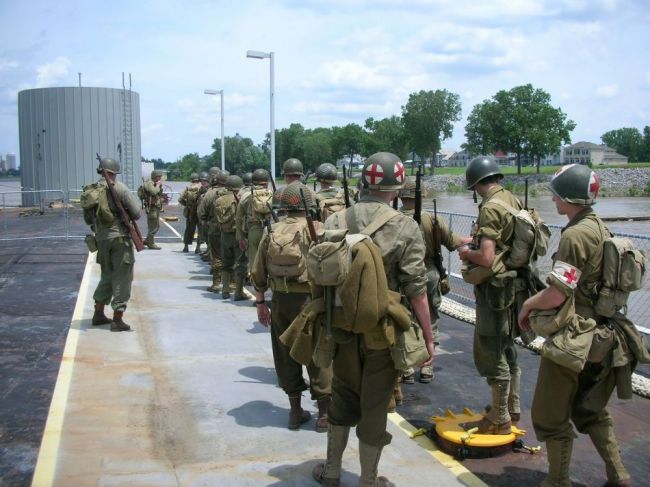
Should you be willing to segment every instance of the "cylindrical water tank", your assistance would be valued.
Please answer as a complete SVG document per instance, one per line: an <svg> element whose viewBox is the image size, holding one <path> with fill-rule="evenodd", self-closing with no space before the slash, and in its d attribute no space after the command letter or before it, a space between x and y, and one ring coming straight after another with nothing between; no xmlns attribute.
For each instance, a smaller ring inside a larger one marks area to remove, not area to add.
<svg viewBox="0 0 650 487"><path fill-rule="evenodd" d="M79 87L25 89L18 94L19 138L22 186L26 189L71 191L80 190L82 186L98 179L96 153L103 157L110 157L120 161L122 169L119 179L132 189L138 188L141 180L141 152L139 95L135 91L107 88ZM28 196L23 200L24 204L34 204L40 201L40 197Z"/></svg>

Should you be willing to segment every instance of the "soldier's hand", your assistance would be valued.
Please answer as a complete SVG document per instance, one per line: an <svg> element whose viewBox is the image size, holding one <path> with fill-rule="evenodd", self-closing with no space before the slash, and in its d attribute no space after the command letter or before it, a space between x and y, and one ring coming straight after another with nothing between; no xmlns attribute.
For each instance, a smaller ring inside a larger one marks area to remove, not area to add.
<svg viewBox="0 0 650 487"><path fill-rule="evenodd" d="M271 313L269 308L266 303L262 303L258 304L256 302L256 307L258 320L263 326L268 327L271 322Z"/></svg>
<svg viewBox="0 0 650 487"><path fill-rule="evenodd" d="M432 364L434 357L434 351L435 347L433 341L430 341L426 343L427 352L428 350L429 354L429 358L425 361L418 366L420 367L424 367L432 365Z"/></svg>
<svg viewBox="0 0 650 487"><path fill-rule="evenodd" d="M527 331L532 330L531 329L529 321L529 316L530 310L523 306L518 316L518 321L520 329L524 331Z"/></svg>
<svg viewBox="0 0 650 487"><path fill-rule="evenodd" d="M469 254L470 249L469 245L465 244L457 249L459 256L460 260L468 260L467 258L468 252Z"/></svg>
<svg viewBox="0 0 650 487"><path fill-rule="evenodd" d="M241 251L246 251L248 246L247 242L245 239L241 239L240 241L239 239L239 247Z"/></svg>

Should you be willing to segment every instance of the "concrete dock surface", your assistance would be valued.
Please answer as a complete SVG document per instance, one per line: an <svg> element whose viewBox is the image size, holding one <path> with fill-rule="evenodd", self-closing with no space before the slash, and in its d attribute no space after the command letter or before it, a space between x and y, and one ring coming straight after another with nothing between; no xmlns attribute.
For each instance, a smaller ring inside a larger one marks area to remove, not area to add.
<svg viewBox="0 0 650 487"><path fill-rule="evenodd" d="M223 301L220 295L205 291L211 281L204 263L192 253L181 253L182 244L165 242L162 250L137 253L132 298L123 319L133 328L131 332L112 333L108 326L91 326L93 307L92 293L99 279L99 267L90 255L83 275L32 483L36 486L203 486L319 485L311 477L311 468L325 457L326 434L313 431L317 405L304 393L302 406L312 412L312 419L296 432L286 429L289 406L286 395L277 385L268 330L258 323L252 301ZM389 416L388 430L394 438L384 450L378 470L397 485L487 485L450 457L439 451L425 435L410 439L415 428L395 412ZM353 433L344 456L341 485L357 485L359 473L358 442Z"/></svg>

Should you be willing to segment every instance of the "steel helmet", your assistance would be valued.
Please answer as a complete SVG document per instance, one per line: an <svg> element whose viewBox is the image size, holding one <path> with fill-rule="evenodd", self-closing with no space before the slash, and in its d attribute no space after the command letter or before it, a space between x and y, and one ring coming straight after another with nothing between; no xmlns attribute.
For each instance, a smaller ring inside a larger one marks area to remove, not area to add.
<svg viewBox="0 0 650 487"><path fill-rule="evenodd" d="M200 182L201 181L209 181L209 173L204 171L200 173L198 178Z"/></svg>
<svg viewBox="0 0 650 487"><path fill-rule="evenodd" d="M115 174L119 174L121 171L119 162L111 158L105 158L101 159L100 163L97 169L97 173L101 173L103 169L110 173Z"/></svg>
<svg viewBox="0 0 650 487"><path fill-rule="evenodd" d="M243 174L242 178L244 186L251 186L252 184L252 172L247 172Z"/></svg>
<svg viewBox="0 0 650 487"><path fill-rule="evenodd" d="M473 189L474 186L483 179L489 176L496 175L503 177L503 175L496 160L490 156L477 156L471 160L466 169L466 185L467 189Z"/></svg>
<svg viewBox="0 0 650 487"><path fill-rule="evenodd" d="M190 174L190 179L192 182L196 182L199 181L199 174L194 172Z"/></svg>
<svg viewBox="0 0 650 487"><path fill-rule="evenodd" d="M333 164L329 163L324 163L317 167L316 176L317 180L332 183L337 180L337 169Z"/></svg>
<svg viewBox="0 0 650 487"><path fill-rule="evenodd" d="M550 189L555 195L564 201L569 203L588 206L595 204L600 186L599 179L596 173L586 166L578 164L571 164L560 168L553 177L550 183Z"/></svg>
<svg viewBox="0 0 650 487"><path fill-rule="evenodd" d="M217 184L224 185L225 185L227 179L230 175L229 171L225 170L220 170L216 177Z"/></svg>
<svg viewBox="0 0 650 487"><path fill-rule="evenodd" d="M416 182L413 177L407 177L402 188L400 189L399 194L400 199L415 199L415 194Z"/></svg>
<svg viewBox="0 0 650 487"><path fill-rule="evenodd" d="M150 176L152 180L157 177L161 177L163 176L163 172L160 170L153 170Z"/></svg>
<svg viewBox="0 0 650 487"><path fill-rule="evenodd" d="M302 189L308 207L312 207L312 193L303 183L295 182L285 187L282 193L280 204L280 207L290 211L295 211L304 210L304 206L300 190Z"/></svg>
<svg viewBox="0 0 650 487"><path fill-rule="evenodd" d="M283 176L291 175L304 176L303 166L302 162L296 158L288 158L283 164L282 172L283 170Z"/></svg>
<svg viewBox="0 0 650 487"><path fill-rule="evenodd" d="M406 177L404 165L397 155L386 152L379 152L372 155L366 159L362 172L362 179L364 183L369 189L383 191L396 191L402 188Z"/></svg>
<svg viewBox="0 0 650 487"><path fill-rule="evenodd" d="M208 172L210 176L212 176L218 174L221 170L221 169L215 166L213 166L209 168Z"/></svg>
<svg viewBox="0 0 650 487"><path fill-rule="evenodd" d="M253 184L263 184L268 183L269 179L269 172L264 169L259 168L255 170L252 174L252 180Z"/></svg>
<svg viewBox="0 0 650 487"><path fill-rule="evenodd" d="M243 181L241 177L236 175L228 175L225 181L225 185L227 189L233 190L237 190L242 188L244 184L243 185Z"/></svg>

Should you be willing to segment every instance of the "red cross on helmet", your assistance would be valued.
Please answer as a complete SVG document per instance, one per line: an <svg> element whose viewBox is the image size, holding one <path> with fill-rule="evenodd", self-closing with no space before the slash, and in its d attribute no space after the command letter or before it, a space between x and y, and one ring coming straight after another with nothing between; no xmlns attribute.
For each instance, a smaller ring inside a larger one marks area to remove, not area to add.
<svg viewBox="0 0 650 487"><path fill-rule="evenodd" d="M580 205L595 205L600 186L599 179L596 173L586 166L578 164L571 164L560 168L553 177L550 183L550 188L553 193L564 201L570 203Z"/></svg>
<svg viewBox="0 0 650 487"><path fill-rule="evenodd" d="M399 157L394 154L386 152L379 152L372 155L366 159L362 172L362 179L369 189L384 191L396 191L402 188L406 176L404 166Z"/></svg>

